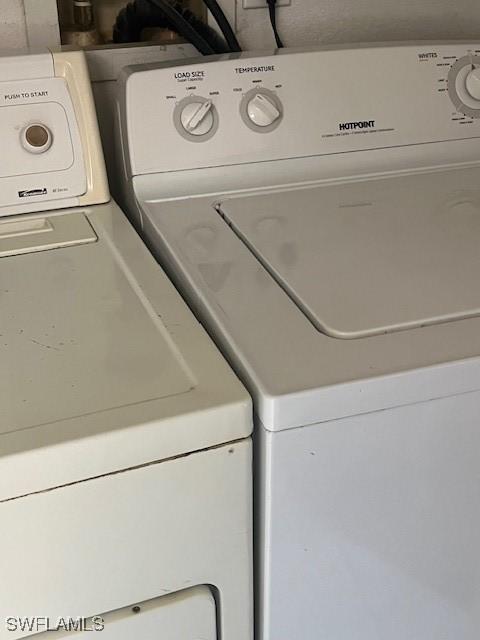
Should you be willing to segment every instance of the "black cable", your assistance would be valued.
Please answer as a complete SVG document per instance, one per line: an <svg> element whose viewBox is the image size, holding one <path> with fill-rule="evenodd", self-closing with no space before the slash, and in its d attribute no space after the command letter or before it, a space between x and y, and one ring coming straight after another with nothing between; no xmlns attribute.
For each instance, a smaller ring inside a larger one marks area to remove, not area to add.
<svg viewBox="0 0 480 640"><path fill-rule="evenodd" d="M242 50L234 32L231 27L223 11L216 0L202 0L209 10L217 23L224 36L226 41L232 52L239 52Z"/></svg>
<svg viewBox="0 0 480 640"><path fill-rule="evenodd" d="M113 42L118 43L127 43L140 41L143 29L150 27L156 27L172 29L176 28L162 10L148 0L136 0L129 2L118 14L113 29ZM213 29L189 10L175 2L174 7L204 39L216 53L225 53L230 51L229 47Z"/></svg>
<svg viewBox="0 0 480 640"><path fill-rule="evenodd" d="M210 55L216 53L214 49L191 25L167 0L147 0L152 4L162 11L167 17L175 31L180 35L184 37L196 47L198 51L204 55Z"/></svg>
<svg viewBox="0 0 480 640"><path fill-rule="evenodd" d="M269 11L270 19L275 38L276 43L278 48L283 48L283 44L277 29L276 18L276 8L277 0L267 0L268 8L269 6Z"/></svg>

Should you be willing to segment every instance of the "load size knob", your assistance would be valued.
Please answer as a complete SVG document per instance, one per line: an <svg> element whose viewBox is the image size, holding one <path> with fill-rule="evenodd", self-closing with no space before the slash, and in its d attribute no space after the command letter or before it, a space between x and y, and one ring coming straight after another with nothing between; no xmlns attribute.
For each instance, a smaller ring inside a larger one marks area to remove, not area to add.
<svg viewBox="0 0 480 640"><path fill-rule="evenodd" d="M196 136L203 136L209 133L212 129L214 125L213 104L211 100L207 100L202 102L192 101L185 105L181 112L180 118L182 126L188 134Z"/></svg>
<svg viewBox="0 0 480 640"><path fill-rule="evenodd" d="M480 67L474 67L468 74L465 80L466 88L470 96L476 100L480 101Z"/></svg>

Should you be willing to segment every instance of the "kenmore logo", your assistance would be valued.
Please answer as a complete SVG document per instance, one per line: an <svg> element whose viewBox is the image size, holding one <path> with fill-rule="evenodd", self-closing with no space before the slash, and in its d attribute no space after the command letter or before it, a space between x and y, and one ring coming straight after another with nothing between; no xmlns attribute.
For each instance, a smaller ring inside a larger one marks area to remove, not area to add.
<svg viewBox="0 0 480 640"><path fill-rule="evenodd" d="M343 123L338 124L341 131L348 130L371 128L375 127L375 120L370 120L368 121L362 121Z"/></svg>
<svg viewBox="0 0 480 640"><path fill-rule="evenodd" d="M23 190L18 192L18 196L21 198L29 197L34 196L46 195L47 193L47 189L45 188L38 188L40 189Z"/></svg>

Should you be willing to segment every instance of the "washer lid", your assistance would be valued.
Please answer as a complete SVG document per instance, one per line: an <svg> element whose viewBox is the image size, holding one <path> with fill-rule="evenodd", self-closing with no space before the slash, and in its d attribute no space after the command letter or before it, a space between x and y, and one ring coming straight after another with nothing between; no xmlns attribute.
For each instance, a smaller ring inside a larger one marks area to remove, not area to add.
<svg viewBox="0 0 480 640"><path fill-rule="evenodd" d="M319 331L336 338L352 339L452 321L480 315L480 193L475 172L452 171L447 174L427 174L394 181L378 180L294 190L228 200L222 204L221 211L237 233L290 297Z"/></svg>

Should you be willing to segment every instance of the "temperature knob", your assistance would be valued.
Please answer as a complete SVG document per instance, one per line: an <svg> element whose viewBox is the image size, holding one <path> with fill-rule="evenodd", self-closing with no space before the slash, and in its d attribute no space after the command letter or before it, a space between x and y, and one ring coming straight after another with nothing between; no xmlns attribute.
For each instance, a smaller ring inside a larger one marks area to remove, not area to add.
<svg viewBox="0 0 480 640"><path fill-rule="evenodd" d="M211 100L207 100L202 102L192 101L185 105L182 110L180 116L181 123L186 132L191 135L198 136L203 136L209 133L212 129L214 125L213 104Z"/></svg>
<svg viewBox="0 0 480 640"><path fill-rule="evenodd" d="M51 146L53 139L52 133L47 126L37 123L32 123L24 128L21 133L21 142L24 149L33 154L40 154L46 152Z"/></svg>
<svg viewBox="0 0 480 640"><path fill-rule="evenodd" d="M250 119L254 124L260 127L265 127L270 126L280 118L281 114L274 101L262 93L258 93L250 100L247 106L247 112Z"/></svg>
<svg viewBox="0 0 480 640"><path fill-rule="evenodd" d="M467 90L470 96L476 100L480 100L480 67L476 67L471 70L468 74L465 81Z"/></svg>
<svg viewBox="0 0 480 640"><path fill-rule="evenodd" d="M283 107L281 102L276 93L264 87L250 90L244 95L240 105L240 114L244 122L249 128L257 133L269 133L276 129L280 124L283 118Z"/></svg>

